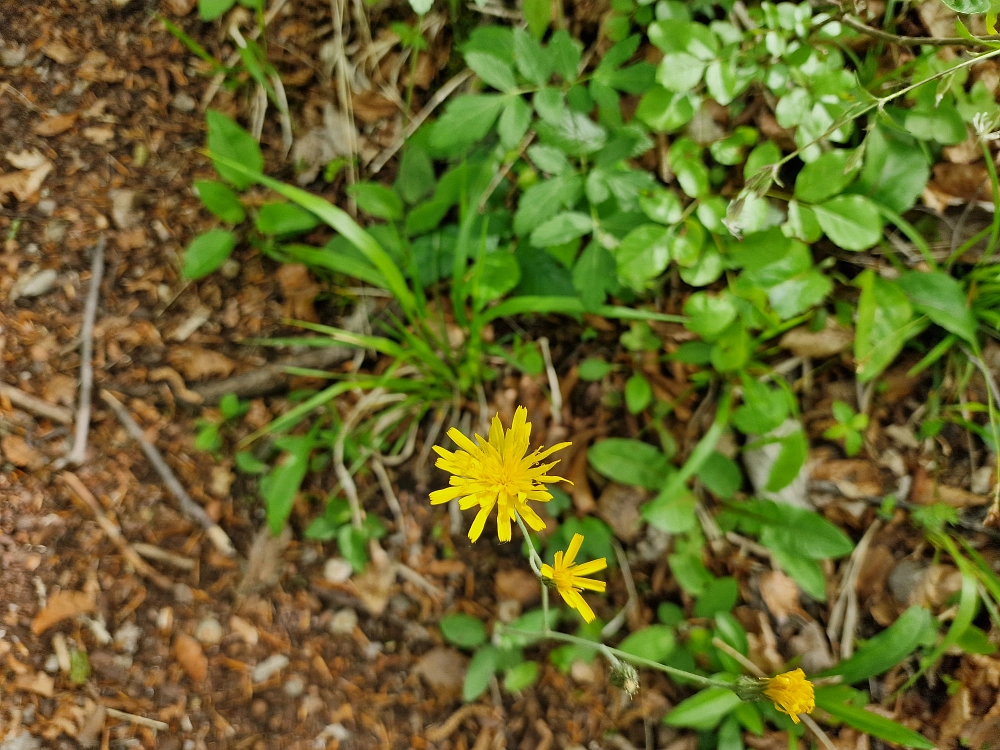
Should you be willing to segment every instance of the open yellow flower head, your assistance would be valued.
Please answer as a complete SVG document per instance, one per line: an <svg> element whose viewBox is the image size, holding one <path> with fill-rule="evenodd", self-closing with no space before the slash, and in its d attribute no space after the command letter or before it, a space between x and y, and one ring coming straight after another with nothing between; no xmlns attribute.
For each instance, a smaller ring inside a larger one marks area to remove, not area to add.
<svg viewBox="0 0 1000 750"><path fill-rule="evenodd" d="M584 577L607 568L605 557L574 566L574 562L584 540L584 536L575 533L565 553L557 551L554 556L554 565L543 564L541 568L542 576L552 582L567 605L579 612L587 624L595 619L594 613L581 594L581 590L604 592L606 588L606 582L589 579Z"/></svg>
<svg viewBox="0 0 1000 750"><path fill-rule="evenodd" d="M441 504L460 497L460 508L466 510L478 506L479 511L469 532L469 538L474 542L478 539L494 506L498 506L497 524L499 541L506 542L511 540L511 525L517 514L535 531L544 530L545 524L529 505L528 501L548 502L553 497L545 488L545 484L569 480L546 473L559 461L538 465L544 458L570 445L567 441L526 455L530 440L531 425L527 420L527 410L523 407L517 407L510 430L505 432L498 415L494 417L487 440L476 434L475 443L454 427L447 434L461 449L453 453L434 445L439 457L436 466L452 474L450 487L430 493L431 504Z"/></svg>
<svg viewBox="0 0 1000 750"><path fill-rule="evenodd" d="M778 710L789 715L795 723L799 723L798 714L810 714L815 708L814 690L813 684L806 679L802 668L768 678L764 693L775 705Z"/></svg>

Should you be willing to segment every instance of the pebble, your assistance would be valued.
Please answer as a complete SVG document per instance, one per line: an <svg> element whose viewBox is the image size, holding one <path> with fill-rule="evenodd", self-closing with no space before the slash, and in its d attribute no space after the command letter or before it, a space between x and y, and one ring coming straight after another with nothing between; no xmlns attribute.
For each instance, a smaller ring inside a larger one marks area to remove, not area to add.
<svg viewBox="0 0 1000 750"><path fill-rule="evenodd" d="M241 265L239 261L233 258L228 258L223 264L220 269L220 273L227 279L235 279L240 273L241 269Z"/></svg>
<svg viewBox="0 0 1000 750"><path fill-rule="evenodd" d="M195 110L197 106L197 101L191 96L185 92L181 92L176 95L170 103L173 108L181 112L190 112Z"/></svg>
<svg viewBox="0 0 1000 750"><path fill-rule="evenodd" d="M352 567L350 562L343 558L331 558L324 564L324 579L329 582L334 583L344 583L349 579L352 573Z"/></svg>
<svg viewBox="0 0 1000 750"><path fill-rule="evenodd" d="M193 593L191 589L187 584L179 583L174 586L173 594L176 602L181 605L189 605L193 603L194 599Z"/></svg>
<svg viewBox="0 0 1000 750"><path fill-rule="evenodd" d="M139 641L142 635L142 630L130 621L118 628L113 637L113 643L116 648L128 654L134 654L138 649Z"/></svg>
<svg viewBox="0 0 1000 750"><path fill-rule="evenodd" d="M351 634L358 623L358 616L355 610L349 608L345 608L335 613L329 624L328 629L332 634L345 635Z"/></svg>
<svg viewBox="0 0 1000 750"><path fill-rule="evenodd" d="M201 643L205 645L217 645L222 639L224 633L221 625L215 618L209 617L200 621L195 630L194 637Z"/></svg>
<svg viewBox="0 0 1000 750"><path fill-rule="evenodd" d="M54 654L50 654L47 658L45 662L44 668L46 672L51 673L57 673L60 669L58 657Z"/></svg>
<svg viewBox="0 0 1000 750"><path fill-rule="evenodd" d="M0 51L0 62L6 67L18 67L25 61L26 55L26 49L23 44L18 46L4 46Z"/></svg>
<svg viewBox="0 0 1000 750"><path fill-rule="evenodd" d="M274 654L256 665L252 671L252 681L255 683L265 682L287 666L290 661L288 657L282 654Z"/></svg>
<svg viewBox="0 0 1000 750"><path fill-rule="evenodd" d="M35 267L19 277L10 293L11 302L20 297L34 297L43 295L52 289L56 281L58 274L54 269L47 269L39 271Z"/></svg>
<svg viewBox="0 0 1000 750"><path fill-rule="evenodd" d="M38 201L36 208L42 214L47 217L52 215L57 207L56 201L50 198L46 198Z"/></svg>
<svg viewBox="0 0 1000 750"><path fill-rule="evenodd" d="M39 740L27 732L22 732L16 736L7 738L4 742L0 743L0 750L38 750L42 747Z"/></svg>
<svg viewBox="0 0 1000 750"><path fill-rule="evenodd" d="M339 742L344 742L350 738L351 734L340 722L327 725L321 733L315 738L314 745L320 747L326 747L329 740L336 740Z"/></svg>
<svg viewBox="0 0 1000 750"><path fill-rule="evenodd" d="M303 694L306 686L304 680L295 674L284 683L284 692L290 697L297 698Z"/></svg>

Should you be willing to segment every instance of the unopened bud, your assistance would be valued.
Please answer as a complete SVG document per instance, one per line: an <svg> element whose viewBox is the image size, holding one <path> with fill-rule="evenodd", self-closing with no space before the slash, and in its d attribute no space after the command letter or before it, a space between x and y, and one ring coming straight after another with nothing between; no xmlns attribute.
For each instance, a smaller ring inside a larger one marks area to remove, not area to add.
<svg viewBox="0 0 1000 750"><path fill-rule="evenodd" d="M612 667L609 678L611 684L625 691L631 697L637 692L640 686L639 676L637 670L630 664L616 660Z"/></svg>
<svg viewBox="0 0 1000 750"><path fill-rule="evenodd" d="M767 680L763 680L742 675L738 678L732 689L742 701L750 702L764 699L767 685Z"/></svg>

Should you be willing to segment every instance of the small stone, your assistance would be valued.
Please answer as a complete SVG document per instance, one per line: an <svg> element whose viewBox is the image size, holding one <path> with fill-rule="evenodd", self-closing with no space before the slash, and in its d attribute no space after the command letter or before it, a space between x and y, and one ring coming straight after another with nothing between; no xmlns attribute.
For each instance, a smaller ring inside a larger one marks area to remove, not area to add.
<svg viewBox="0 0 1000 750"><path fill-rule="evenodd" d="M128 654L135 654L138 649L139 641L142 635L142 630L130 621L122 625L115 633L113 639L113 644L115 648Z"/></svg>
<svg viewBox="0 0 1000 750"><path fill-rule="evenodd" d="M222 640L223 634L223 629L220 623L214 618L209 617L200 621L195 630L194 637L201 643L205 645L216 645Z"/></svg>
<svg viewBox="0 0 1000 750"><path fill-rule="evenodd" d="M26 48L23 44L16 46L4 46L0 51L0 63L5 67L17 67L23 64L26 58Z"/></svg>
<svg viewBox="0 0 1000 750"><path fill-rule="evenodd" d="M54 212L58 205L55 200L50 198L40 199L36 207L41 214L45 216L51 216Z"/></svg>
<svg viewBox="0 0 1000 750"><path fill-rule="evenodd" d="M405 616L409 611L413 603L409 598L402 594L395 594L390 598L389 605L390 609L396 614L400 616Z"/></svg>
<svg viewBox="0 0 1000 750"><path fill-rule="evenodd" d="M169 607L163 607L156 613L156 620L157 628L162 635L169 635L172 631L174 616L173 609Z"/></svg>
<svg viewBox="0 0 1000 750"><path fill-rule="evenodd" d="M223 264L220 269L220 272L224 278L232 280L238 276L241 270L241 265L239 261L233 258L228 258Z"/></svg>
<svg viewBox="0 0 1000 750"><path fill-rule="evenodd" d="M261 718L266 715L268 707L267 702L262 699L255 699L251 706L251 714L257 718Z"/></svg>
<svg viewBox="0 0 1000 750"><path fill-rule="evenodd" d="M330 740L336 740L341 743L346 742L351 736L351 732L339 722L333 724L327 725L324 729L315 739L314 746L321 747L326 747Z"/></svg>
<svg viewBox="0 0 1000 750"><path fill-rule="evenodd" d="M188 585L181 583L177 583L174 587L173 591L175 600L179 605L189 605L193 603L194 599L193 592Z"/></svg>
<svg viewBox="0 0 1000 750"><path fill-rule="evenodd" d="M120 229L131 229L139 225L143 216L135 210L136 191L124 189L115 189L108 192L108 196L112 202L111 215L116 226Z"/></svg>
<svg viewBox="0 0 1000 750"><path fill-rule="evenodd" d="M300 676L294 675L285 682L284 691L290 698L297 698L303 694L306 686L304 681Z"/></svg>
<svg viewBox="0 0 1000 750"><path fill-rule="evenodd" d="M253 646L258 643L259 635L257 628L244 619L234 615L230 619L229 624L231 629L245 641L248 645Z"/></svg>
<svg viewBox="0 0 1000 750"><path fill-rule="evenodd" d="M167 6L171 13L178 16L184 16L190 13L197 4L197 0L167 0Z"/></svg>
<svg viewBox="0 0 1000 750"><path fill-rule="evenodd" d="M351 634L358 623L358 616L355 610L349 608L345 608L335 613L329 624L328 629L332 634L345 635Z"/></svg>
<svg viewBox="0 0 1000 750"><path fill-rule="evenodd" d="M505 599L498 602L497 607L497 615L499 620L504 623L511 623L520 616L522 609L521 603L513 599Z"/></svg>
<svg viewBox="0 0 1000 750"><path fill-rule="evenodd" d="M67 222L57 219L53 219L45 224L43 231L43 237L46 242L57 244L62 242L65 238L68 226Z"/></svg>
<svg viewBox="0 0 1000 750"><path fill-rule="evenodd" d="M421 657L413 668L413 672L422 678L430 689L438 694L438 698L449 697L458 697L461 693L468 662L467 658L455 649L442 647L437 647L428 652Z"/></svg>
<svg viewBox="0 0 1000 750"><path fill-rule="evenodd" d="M39 270L33 266L29 271L21 275L15 283L10 293L9 300L14 301L20 297L34 297L44 295L54 287L58 274L54 269Z"/></svg>
<svg viewBox="0 0 1000 750"><path fill-rule="evenodd" d="M383 652L384 646L382 643L375 641L371 641L363 647L362 652L365 657L370 660L374 660L377 656Z"/></svg>
<svg viewBox="0 0 1000 750"><path fill-rule="evenodd" d="M179 93L171 100L170 105L179 112L191 112L195 110L197 106L197 101L191 96L184 92Z"/></svg>
<svg viewBox="0 0 1000 750"><path fill-rule="evenodd" d="M282 654L274 654L256 665L253 669L251 674L253 683L260 683L266 681L286 667L290 662L289 658Z"/></svg>
<svg viewBox="0 0 1000 750"><path fill-rule="evenodd" d="M351 576L353 569L350 562L342 558L330 558L324 566L324 579L329 582L334 583L345 583Z"/></svg>
<svg viewBox="0 0 1000 750"><path fill-rule="evenodd" d="M59 660L56 654L50 654L45 661L44 668L47 673L57 673L60 669Z"/></svg>

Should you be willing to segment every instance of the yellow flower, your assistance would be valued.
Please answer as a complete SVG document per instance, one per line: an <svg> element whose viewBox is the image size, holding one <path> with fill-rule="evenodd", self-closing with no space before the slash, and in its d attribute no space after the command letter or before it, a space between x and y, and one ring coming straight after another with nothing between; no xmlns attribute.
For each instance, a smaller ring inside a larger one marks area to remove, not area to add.
<svg viewBox="0 0 1000 750"><path fill-rule="evenodd" d="M595 615L579 591L586 590L601 592L606 591L606 583L583 577L607 568L605 557L577 565L573 564L584 540L583 535L575 533L565 553L557 551L554 556L554 565L543 564L541 568L542 576L552 581L565 602L572 608L578 610L587 624L595 620Z"/></svg>
<svg viewBox="0 0 1000 750"><path fill-rule="evenodd" d="M802 669L796 669L767 679L764 693L775 705L778 710L789 715L795 723L799 723L798 714L810 714L815 707L813 683L806 679Z"/></svg>
<svg viewBox="0 0 1000 750"><path fill-rule="evenodd" d="M527 411L524 407L517 407L510 430L505 433L498 415L494 417L487 440L476 434L476 444L454 427L447 434L461 449L453 453L434 445L434 450L441 456L435 465L452 474L449 488L430 493L431 504L438 505L459 497L461 509L466 510L479 505L479 511L469 532L469 538L474 542L478 539L494 506L499 505L497 523L499 541L506 542L511 540L511 522L519 515L533 530L545 529L545 522L526 504L530 500L547 503L552 497L543 484L568 480L546 474L558 461L536 466L542 459L571 444L567 442L526 455L530 440L531 425L526 421Z"/></svg>

